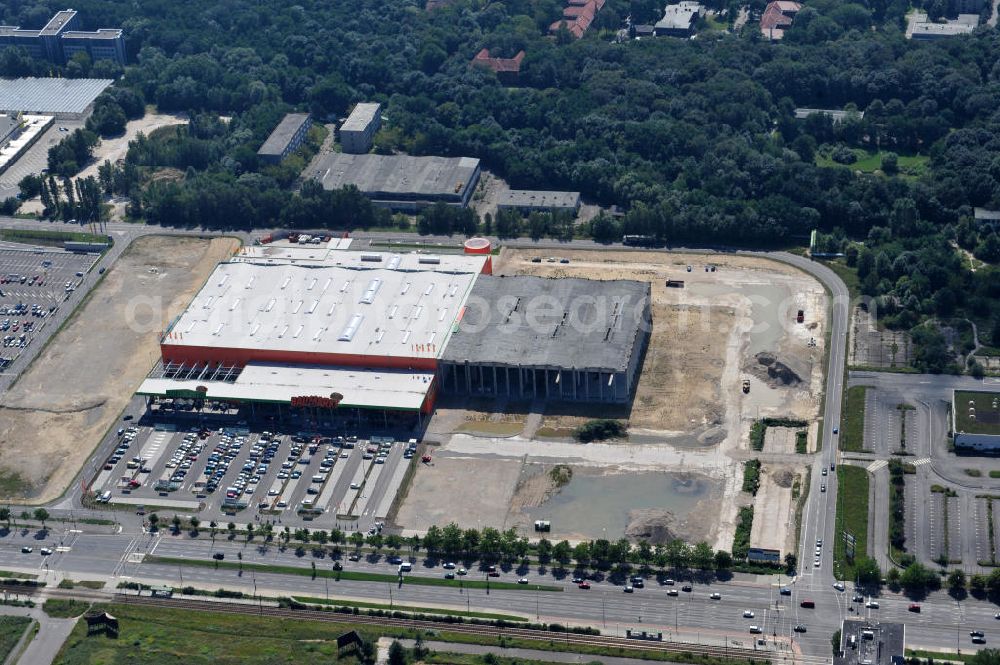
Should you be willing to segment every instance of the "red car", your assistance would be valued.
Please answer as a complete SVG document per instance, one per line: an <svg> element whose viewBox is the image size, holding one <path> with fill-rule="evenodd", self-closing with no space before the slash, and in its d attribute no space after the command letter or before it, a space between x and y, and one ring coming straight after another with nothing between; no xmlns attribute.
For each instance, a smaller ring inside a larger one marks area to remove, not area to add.
<svg viewBox="0 0 1000 665"><path fill-rule="evenodd" d="M590 583L586 581L585 581L578 583L578 588L583 589L590 589L591 587Z"/></svg>
<svg viewBox="0 0 1000 665"><path fill-rule="evenodd" d="M915 604L910 604L908 608L908 611L918 613L922 612L921 611L921 607L919 604L913 603Z"/></svg>

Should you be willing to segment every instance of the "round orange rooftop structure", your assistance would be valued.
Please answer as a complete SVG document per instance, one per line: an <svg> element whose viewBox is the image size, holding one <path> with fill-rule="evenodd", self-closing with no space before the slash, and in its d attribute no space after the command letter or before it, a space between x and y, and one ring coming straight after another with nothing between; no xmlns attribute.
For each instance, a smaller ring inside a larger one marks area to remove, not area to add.
<svg viewBox="0 0 1000 665"><path fill-rule="evenodd" d="M474 237L465 241L464 246L464 254L487 255L491 254L492 248L490 240L482 237Z"/></svg>

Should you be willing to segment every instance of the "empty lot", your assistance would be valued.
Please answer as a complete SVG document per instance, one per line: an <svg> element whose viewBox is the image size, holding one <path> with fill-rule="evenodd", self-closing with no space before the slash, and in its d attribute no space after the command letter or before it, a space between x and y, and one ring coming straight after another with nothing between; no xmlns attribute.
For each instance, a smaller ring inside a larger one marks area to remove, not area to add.
<svg viewBox="0 0 1000 665"><path fill-rule="evenodd" d="M136 240L107 273L103 281L0 402L0 495L7 499L44 503L58 496L78 472L82 464L127 403L158 356L158 336L168 320L181 312L218 262L232 254L239 244L233 238L208 240L151 236Z"/></svg>

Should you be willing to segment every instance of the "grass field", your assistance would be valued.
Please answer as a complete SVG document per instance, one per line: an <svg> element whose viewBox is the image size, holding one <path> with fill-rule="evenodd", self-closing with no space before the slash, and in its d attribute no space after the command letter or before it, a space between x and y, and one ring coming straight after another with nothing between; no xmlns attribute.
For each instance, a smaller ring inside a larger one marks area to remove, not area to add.
<svg viewBox="0 0 1000 665"><path fill-rule="evenodd" d="M867 542L869 491L869 480L867 471L863 468L841 464L837 467L838 489L838 504L835 533L834 554L839 579L852 579L854 567L847 562L844 540L839 536L845 529L856 537L855 560L867 556Z"/></svg>
<svg viewBox="0 0 1000 665"><path fill-rule="evenodd" d="M854 163L846 165L838 163L828 156L816 154L816 166L827 167L844 166L853 170L867 173L871 173L882 169L882 152L871 152L860 149L852 149L858 159ZM899 175L916 177L924 174L929 160L929 156L919 155L899 155L897 161Z"/></svg>
<svg viewBox="0 0 1000 665"><path fill-rule="evenodd" d="M49 616L57 618L68 618L77 617L83 614L90 606L90 602L68 599L47 599L43 605L43 609Z"/></svg>
<svg viewBox="0 0 1000 665"><path fill-rule="evenodd" d="M955 418L957 431L972 434L987 434L1000 435L1000 394L983 392L967 391L956 391L955 396ZM974 418L970 412L970 407L975 409ZM971 401L975 406L970 406ZM995 408L994 403L998 404Z"/></svg>
<svg viewBox="0 0 1000 665"><path fill-rule="evenodd" d="M866 393L866 386L855 386L848 389L840 434L840 450L858 452L863 450L864 440L865 399Z"/></svg>
<svg viewBox="0 0 1000 665"><path fill-rule="evenodd" d="M190 559L169 557L150 556L143 559L145 563L229 569L234 570L242 570L322 578L393 583L398 581L397 574L387 574L350 571L334 571L324 567L315 569L293 566L285 566ZM484 588L529 591L561 592L562 588L557 586L528 584L524 585L507 582L487 582L480 580L471 580L435 578L416 576L404 576L404 584L473 588Z"/></svg>
<svg viewBox="0 0 1000 665"><path fill-rule="evenodd" d="M0 616L0 662L5 661L17 644L26 629L31 625L32 621L29 617L19 616Z"/></svg>
<svg viewBox="0 0 1000 665"><path fill-rule="evenodd" d="M353 629L367 642L382 636L413 639L416 635L414 630L384 626L373 632L370 626L240 614L219 613L123 604L95 605L120 619L120 634L118 640L101 636L87 637L86 623L78 621L54 662L58 665L126 665L140 664L215 665L300 665L304 663L358 663L356 652L348 650L338 659L336 637ZM634 658L715 665L724 665L733 661L684 653L670 654L639 649L631 651L594 645L573 645L572 650L555 634L539 633L539 639L502 637L505 646L539 649L550 651L570 651L595 655L626 655ZM497 645L496 638L451 632L444 626L433 635L435 640L450 642Z"/></svg>
<svg viewBox="0 0 1000 665"><path fill-rule="evenodd" d="M11 242L32 243L46 245L60 244L65 241L70 241L94 243L109 243L109 238L105 235L99 235L80 232L73 232L42 230L16 229L1 229L0 234L0 240Z"/></svg>
<svg viewBox="0 0 1000 665"><path fill-rule="evenodd" d="M525 617L515 615L425 607L408 606L393 604L391 608L388 604L346 600L337 600L311 597L293 596L293 600L301 603L336 606L341 607L356 607L362 609L378 609L420 614L435 614L517 622L528 621Z"/></svg>

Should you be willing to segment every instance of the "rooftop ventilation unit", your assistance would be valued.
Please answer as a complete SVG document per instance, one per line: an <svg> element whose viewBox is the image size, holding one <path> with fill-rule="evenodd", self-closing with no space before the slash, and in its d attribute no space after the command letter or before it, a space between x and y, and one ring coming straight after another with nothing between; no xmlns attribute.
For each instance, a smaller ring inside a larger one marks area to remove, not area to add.
<svg viewBox="0 0 1000 665"><path fill-rule="evenodd" d="M392 255L388 263L387 268L391 270L394 270L398 268L401 262L401 255Z"/></svg>
<svg viewBox="0 0 1000 665"><path fill-rule="evenodd" d="M286 277L281 287L280 287L282 290L286 288L290 282L291 281L291 277Z"/></svg>
<svg viewBox="0 0 1000 665"><path fill-rule="evenodd" d="M440 264L440 257L436 256L427 255L425 256L421 256L417 259L419 264Z"/></svg>
<svg viewBox="0 0 1000 665"><path fill-rule="evenodd" d="M376 295L382 284L382 280L376 278L371 280L360 300L360 303L367 304L373 304Z"/></svg>
<svg viewBox="0 0 1000 665"><path fill-rule="evenodd" d="M328 316L331 316L335 310L337 305L337 303L333 303L328 311Z"/></svg>
<svg viewBox="0 0 1000 665"><path fill-rule="evenodd" d="M362 254L360 258L364 262L382 262L382 254L368 254Z"/></svg>
<svg viewBox="0 0 1000 665"><path fill-rule="evenodd" d="M321 338L326 329L324 328L319 328L312 338L315 341L319 341Z"/></svg>
<svg viewBox="0 0 1000 665"><path fill-rule="evenodd" d="M346 280L340 289L341 293L345 292L348 288L350 284L350 280L347 281Z"/></svg>
<svg viewBox="0 0 1000 665"><path fill-rule="evenodd" d="M332 278L328 278L325 283L323 287L322 292L325 293L331 284L332 282Z"/></svg>
<svg viewBox="0 0 1000 665"><path fill-rule="evenodd" d="M297 329L295 333L293 334L293 338L298 338L302 332L305 326L300 324Z"/></svg>
<svg viewBox="0 0 1000 665"><path fill-rule="evenodd" d="M275 298L271 298L267 304L264 309L266 312L270 312L272 310L276 303L276 299Z"/></svg>
<svg viewBox="0 0 1000 665"><path fill-rule="evenodd" d="M393 319L398 311L398 305L393 305L389 312L388 317L389 319Z"/></svg>
<svg viewBox="0 0 1000 665"><path fill-rule="evenodd" d="M261 325L260 323L254 323L250 331L250 336L254 336L257 332L260 329Z"/></svg>
<svg viewBox="0 0 1000 665"><path fill-rule="evenodd" d="M338 337L338 341L349 342L353 339L364 318L364 315L355 313L352 317L347 325Z"/></svg>
<svg viewBox="0 0 1000 665"><path fill-rule="evenodd" d="M405 295L408 291L410 287L411 283L409 282L405 282L401 290L401 295Z"/></svg>
<svg viewBox="0 0 1000 665"><path fill-rule="evenodd" d="M407 343L411 333L411 331L407 330L405 330L402 336L401 343Z"/></svg>
<svg viewBox="0 0 1000 665"><path fill-rule="evenodd" d="M230 275L226 274L225 274L218 283L219 287L223 286L228 280Z"/></svg>
<svg viewBox="0 0 1000 665"><path fill-rule="evenodd" d="M298 300L293 309L292 314L297 314L301 308L303 304L304 301L300 300Z"/></svg>
<svg viewBox="0 0 1000 665"><path fill-rule="evenodd" d="M313 300L308 310L307 309L307 313L312 314L316 309L319 303L319 301L317 300Z"/></svg>
<svg viewBox="0 0 1000 665"><path fill-rule="evenodd" d="M312 290L315 286L316 285L318 280L315 278L313 278L307 288L307 290Z"/></svg>
<svg viewBox="0 0 1000 665"><path fill-rule="evenodd" d="M447 313L447 308L442 308L440 311L439 318L439 322L445 321L444 320Z"/></svg>
<svg viewBox="0 0 1000 665"><path fill-rule="evenodd" d="M283 338L286 333L288 329L288 325L285 325L282 329L280 333L278 334L278 338Z"/></svg>
<svg viewBox="0 0 1000 665"><path fill-rule="evenodd" d="M424 292L424 296L429 296L433 290L434 286L435 286L433 282L426 287L426 288Z"/></svg>
<svg viewBox="0 0 1000 665"><path fill-rule="evenodd" d="M247 284L246 288L249 289L251 288L253 284L256 279L256 275L251 275L251 276Z"/></svg>
<svg viewBox="0 0 1000 665"><path fill-rule="evenodd" d="M383 338L385 334L385 330L383 329L377 332L375 339L375 343L380 343Z"/></svg>
<svg viewBox="0 0 1000 665"><path fill-rule="evenodd" d="M241 299L239 298L235 298L233 302L229 308L230 311L235 311L237 307L238 307L241 301Z"/></svg>
<svg viewBox="0 0 1000 665"><path fill-rule="evenodd" d="M214 336L218 336L222 330L224 326L224 324L220 323L212 333Z"/></svg>
<svg viewBox="0 0 1000 665"><path fill-rule="evenodd" d="M415 319L419 318L420 314L422 313L423 307L422 305L417 305L414 309L411 315L411 319Z"/></svg>

